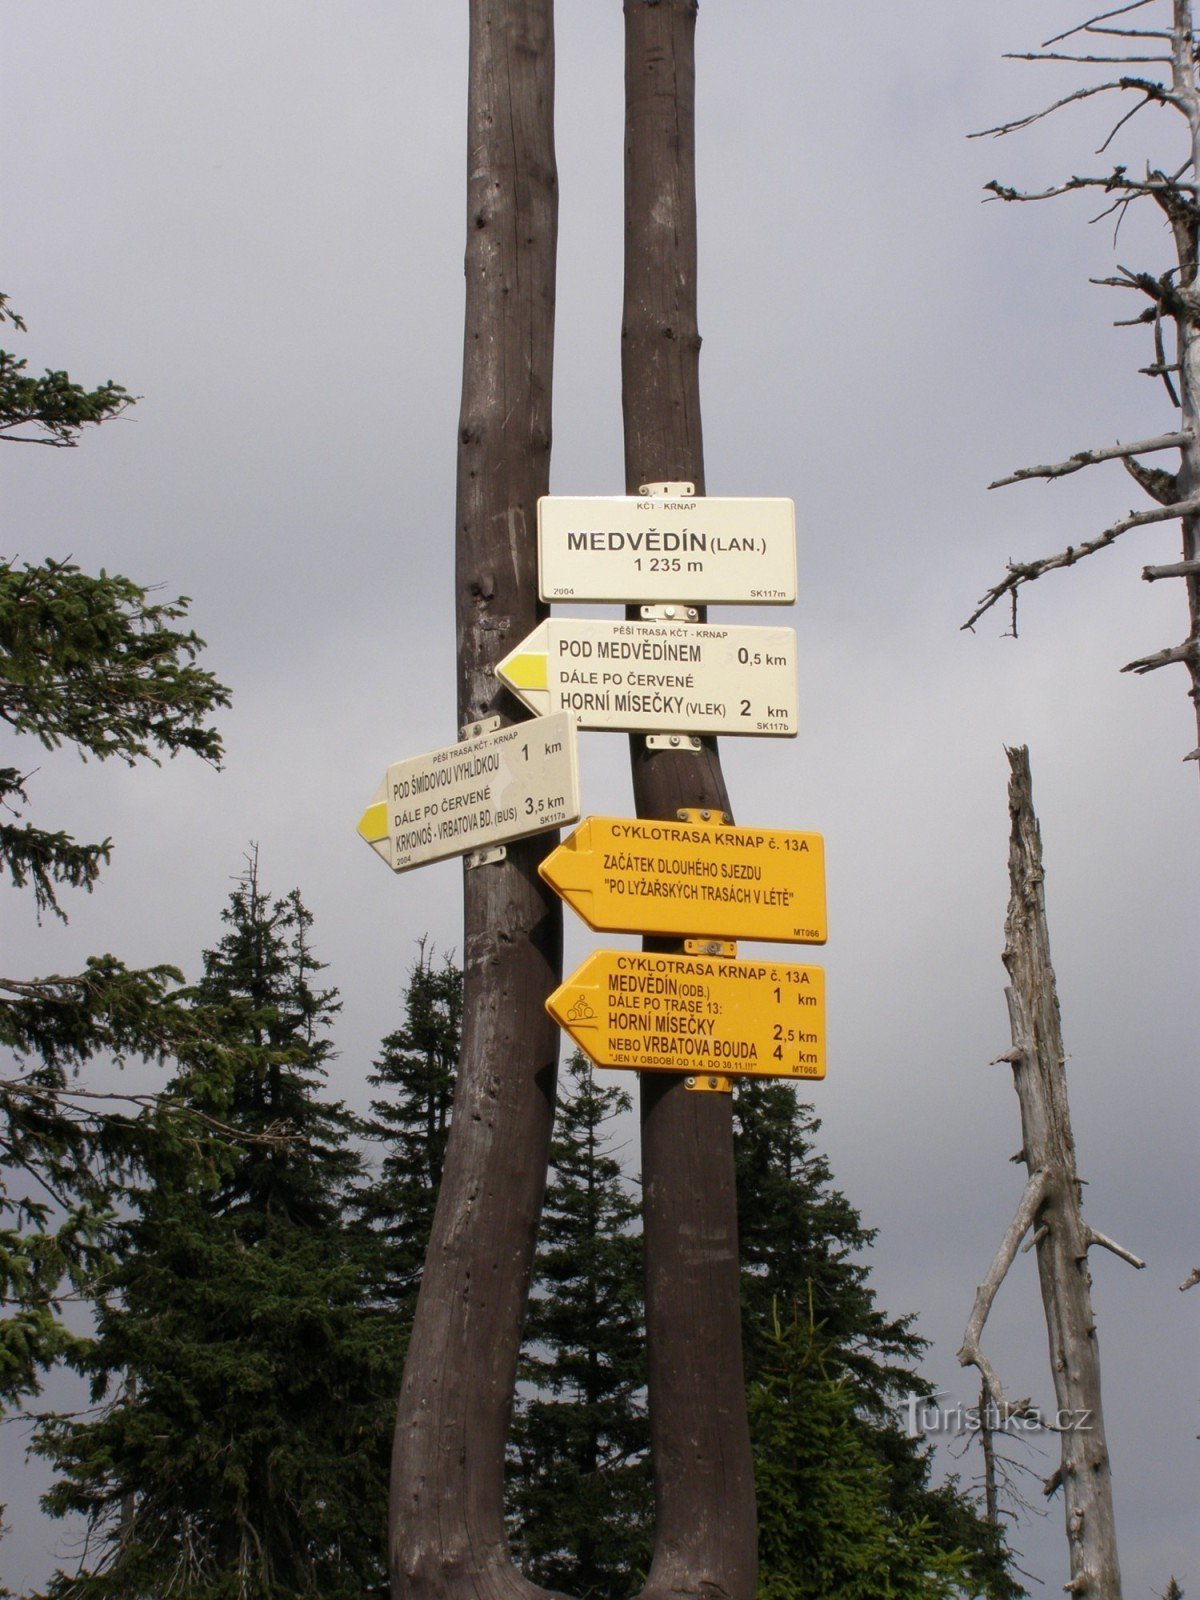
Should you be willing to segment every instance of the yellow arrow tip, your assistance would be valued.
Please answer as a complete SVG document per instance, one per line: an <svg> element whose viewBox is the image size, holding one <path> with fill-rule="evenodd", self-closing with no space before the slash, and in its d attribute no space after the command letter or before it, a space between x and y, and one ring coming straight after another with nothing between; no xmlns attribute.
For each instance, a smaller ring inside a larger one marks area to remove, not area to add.
<svg viewBox="0 0 1200 1600"><path fill-rule="evenodd" d="M357 826L357 831L368 843L372 845L387 838L387 808L385 802L380 801L369 806L364 812Z"/></svg>
<svg viewBox="0 0 1200 1600"><path fill-rule="evenodd" d="M548 687L547 670L547 656L545 652L516 652L504 663L502 669L505 680L515 689L544 690Z"/></svg>

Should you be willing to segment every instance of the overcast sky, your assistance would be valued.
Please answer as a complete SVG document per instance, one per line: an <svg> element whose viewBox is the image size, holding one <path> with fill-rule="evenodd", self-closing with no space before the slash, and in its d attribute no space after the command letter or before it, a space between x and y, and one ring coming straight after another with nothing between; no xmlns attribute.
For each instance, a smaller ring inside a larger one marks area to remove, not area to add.
<svg viewBox="0 0 1200 1600"><path fill-rule="evenodd" d="M1151 528L1027 592L1017 642L994 612L970 635L958 627L1005 564L1083 540L1142 501L1116 462L1057 484L986 490L1006 470L1175 425L1164 391L1135 372L1153 357L1145 331L1109 327L1130 305L1086 281L1123 263L1163 271L1170 244L1151 219L1089 227L1086 199L1020 208L979 204L990 177L1039 186L1100 166L1104 115L1086 106L1001 144L964 136L1076 86L1070 69L1002 62L1083 15L1057 0L913 7L707 0L698 28L700 323L708 491L795 497L801 598L793 612L720 609L713 620L794 625L799 633L801 735L723 743L738 821L823 832L828 861L828 1080L812 1090L837 1181L879 1234L871 1274L888 1311L918 1311L931 1381L967 1401L978 1387L954 1362L974 1291L1017 1204L1018 1109L1007 1067L987 1064L1009 1046L1000 957L1007 886L1006 742L1030 744L1087 1217L1149 1260L1142 1274L1103 1253L1092 1266L1127 1597L1198 1586L1196 1322L1200 1299L1176 1288L1200 1257L1195 1218L1195 1015L1200 798L1183 672L1120 676L1120 665L1185 637L1181 587L1140 582L1142 564L1179 558L1175 527ZM71 902L71 926L35 928L31 905L11 894L4 925L5 970L51 970L109 948L131 962L174 961L193 975L252 839L271 889L301 888L343 1004L335 1085L356 1103L423 934L444 951L462 946L456 862L393 878L354 829L388 762L454 742L453 503L463 295L466 6L398 0L217 0L169 7L156 0L4 0L5 290L30 324L21 352L90 384L111 377L144 398L73 451L6 448L5 548L33 560L67 556L188 594L210 667L234 689L222 774L188 761L132 772L48 756L31 786L37 820L117 845L103 885ZM563 0L558 9L559 286L552 488L563 495L622 492L619 375L623 42L618 0ZM985 1342L1010 1391L1052 1402L1034 1261L1024 1256L998 1300ZM10 1522L0 1575L13 1588L41 1579L67 1536L30 1509L40 1468L6 1474ZM584 811L619 816L632 808L620 735L581 737ZM1048 1594L1068 1576L1059 1503L1015 1539ZM1132 165L1183 160L1173 121L1153 110L1132 123L1112 154ZM568 918L568 971L601 941Z"/></svg>

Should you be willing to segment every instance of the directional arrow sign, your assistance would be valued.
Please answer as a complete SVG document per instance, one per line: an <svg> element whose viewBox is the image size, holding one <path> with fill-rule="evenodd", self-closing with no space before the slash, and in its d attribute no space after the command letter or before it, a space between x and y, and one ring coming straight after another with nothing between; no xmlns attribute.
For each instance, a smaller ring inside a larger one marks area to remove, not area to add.
<svg viewBox="0 0 1200 1600"><path fill-rule="evenodd" d="M360 833L396 872L541 832L578 819L580 812L577 742L573 718L566 712L535 718L391 765L357 827Z"/></svg>
<svg viewBox="0 0 1200 1600"><path fill-rule="evenodd" d="M628 603L664 601L788 604L796 600L795 505L789 498L547 497L538 500L539 586L542 600Z"/></svg>
<svg viewBox="0 0 1200 1600"><path fill-rule="evenodd" d="M546 1002L549 1013L594 1062L603 1067L816 1079L825 1077L824 972L818 967L633 952L597 951Z"/></svg>
<svg viewBox="0 0 1200 1600"><path fill-rule="evenodd" d="M626 819L588 818L538 867L542 877L595 930L800 943L824 943L827 937L823 838L818 833Z"/></svg>
<svg viewBox="0 0 1200 1600"><path fill-rule="evenodd" d="M637 732L795 736L798 698L794 630L787 628L727 627L665 622L627 622L558 618L544 621L495 668L496 674L532 711L572 711L582 727Z"/></svg>

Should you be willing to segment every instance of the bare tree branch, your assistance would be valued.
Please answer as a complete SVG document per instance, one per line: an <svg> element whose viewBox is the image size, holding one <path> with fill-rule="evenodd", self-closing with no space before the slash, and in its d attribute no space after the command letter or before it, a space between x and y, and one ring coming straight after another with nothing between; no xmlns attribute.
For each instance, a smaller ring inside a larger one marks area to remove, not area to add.
<svg viewBox="0 0 1200 1600"><path fill-rule="evenodd" d="M1142 1259L1109 1237L1090 1227L1088 1227L1088 1242L1089 1248L1094 1245L1107 1249L1137 1269L1144 1269L1146 1262Z"/></svg>
<svg viewBox="0 0 1200 1600"><path fill-rule="evenodd" d="M1193 1269L1189 1275L1179 1286L1180 1292L1185 1292L1200 1283L1200 1266Z"/></svg>
<svg viewBox="0 0 1200 1600"><path fill-rule="evenodd" d="M1090 34L1098 36L1110 36L1128 38L1149 38L1167 41L1172 40L1172 34L1165 30L1126 28L1106 28L1088 24L1085 31Z"/></svg>
<svg viewBox="0 0 1200 1600"><path fill-rule="evenodd" d="M1042 48L1046 49L1071 37L1078 33L1091 30L1096 24L1141 8L1152 0L1130 0L1130 3L1107 12L1100 13L1083 23L1078 24L1062 33L1043 42Z"/></svg>
<svg viewBox="0 0 1200 1600"><path fill-rule="evenodd" d="M1012 60L1069 62L1085 64L1118 64L1122 65L1143 64L1170 64L1172 58L1168 56L1095 56L1066 53L1039 51L1035 52L1006 52L1002 59Z"/></svg>
<svg viewBox="0 0 1200 1600"><path fill-rule="evenodd" d="M974 1303L957 1359L961 1366L974 1365L980 1372L987 1387L999 1406L1005 1404L1002 1385L980 1346L981 1335L995 1297L1016 1256L1019 1247L1045 1198L1051 1176L1050 1167L1041 1167L1029 1175L1014 1217L1004 1236L983 1282L978 1286Z"/></svg>
<svg viewBox="0 0 1200 1600"><path fill-rule="evenodd" d="M1063 97L1038 111L1008 122L968 134L968 138L1002 137L1038 122L1069 105L1110 91L1139 90L1150 100L1175 106L1186 114L1186 108L1179 96L1153 80L1131 77L1123 77L1097 85L1088 86Z"/></svg>
<svg viewBox="0 0 1200 1600"><path fill-rule="evenodd" d="M1178 646L1166 649L1149 656L1132 661L1121 668L1121 672L1132 672L1142 675L1169 665L1183 663L1192 663L1200 658L1200 641L1191 638Z"/></svg>
<svg viewBox="0 0 1200 1600"><path fill-rule="evenodd" d="M1151 582L1167 578L1200 576L1200 560L1190 560L1167 565L1148 566L1143 569L1142 577L1146 581Z"/></svg>
<svg viewBox="0 0 1200 1600"><path fill-rule="evenodd" d="M1094 539L1066 549L1058 554L1029 563L1009 563L1007 577L1000 583L989 589L970 618L961 627L969 631L979 619L1006 594L1012 594L1023 584L1034 581L1048 571L1068 566L1112 544L1120 535L1134 527L1183 517L1200 513L1200 495L1190 499L1159 508L1131 514L1110 526Z"/></svg>
<svg viewBox="0 0 1200 1600"><path fill-rule="evenodd" d="M1131 457L1183 446L1191 437L1189 432L1176 431L1147 439L1077 452L1065 461L1020 469L988 485L992 489L1033 478L1055 478L1071 474L1086 466L1108 460Z"/></svg>

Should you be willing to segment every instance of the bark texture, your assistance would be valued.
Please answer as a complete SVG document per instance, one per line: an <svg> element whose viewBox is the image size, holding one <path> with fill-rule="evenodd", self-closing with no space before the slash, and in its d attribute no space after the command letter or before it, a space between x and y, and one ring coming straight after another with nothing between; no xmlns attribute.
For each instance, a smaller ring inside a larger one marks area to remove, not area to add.
<svg viewBox="0 0 1200 1600"><path fill-rule="evenodd" d="M548 1159L560 1035L544 1010L544 998L561 979L561 906L535 869L557 834L510 845L504 863L464 870L465 936L463 1037L452 1127L400 1398L393 1456L390 1544L393 1597L532 1597L544 1593L521 1577L510 1560L503 1522L505 1444ZM500 712L505 722L520 718L491 669L545 614L536 601L536 500L548 487L557 204L554 149L552 0L471 0L470 21L466 314L457 501L458 710L463 724Z"/></svg>
<svg viewBox="0 0 1200 1600"><path fill-rule="evenodd" d="M686 1594L752 1600L756 1587L757 1543L753 1475L742 1368L737 1230L730 1095L689 1092L682 1076L647 1072L640 1078L650 1411L656 1506L655 1553L643 1600ZM694 142L694 0L626 0L626 222L622 362L627 492L656 481L689 481L704 493L696 297L696 208ZM699 753L649 752L642 737L629 739L637 816L672 819L686 806L730 811L715 740L705 740ZM646 940L646 948L679 949L678 943Z"/></svg>
<svg viewBox="0 0 1200 1600"><path fill-rule="evenodd" d="M1010 751L1010 892L1004 961L1011 982L1006 991L1013 1047L1010 1055L1022 1121L1022 1156L1030 1175L1017 1215L978 1294L959 1360L976 1365L1004 1415L1003 1392L978 1344L987 1312L1025 1234L1032 1228L1061 1434L1061 1465L1049 1487L1062 1487L1070 1562L1067 1592L1093 1600L1119 1600L1121 1592L1109 1456L1103 1420L1099 1350L1091 1301L1088 1255L1091 1245L1101 1243L1141 1265L1085 1224L1068 1102L1060 1013L1049 947L1040 834L1033 806L1028 751L1023 747Z"/></svg>

